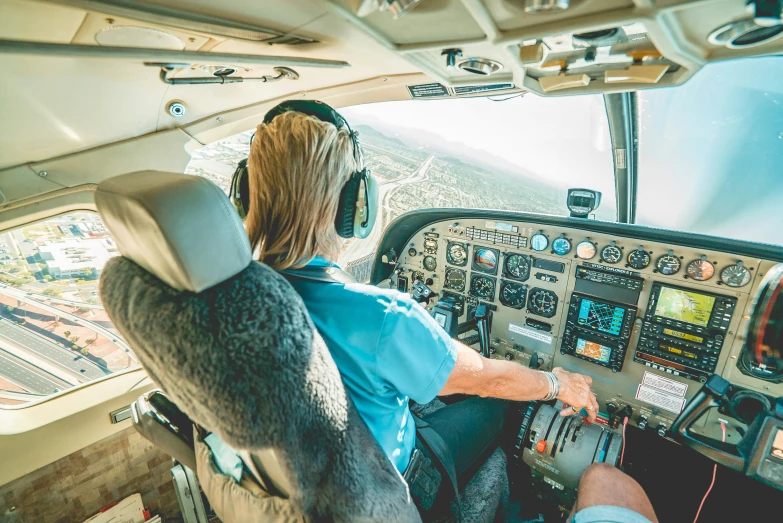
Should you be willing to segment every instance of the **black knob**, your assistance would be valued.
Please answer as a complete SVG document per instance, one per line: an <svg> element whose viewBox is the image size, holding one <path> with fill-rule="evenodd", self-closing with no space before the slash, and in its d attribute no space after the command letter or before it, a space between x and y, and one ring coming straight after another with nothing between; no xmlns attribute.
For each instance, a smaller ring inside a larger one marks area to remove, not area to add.
<svg viewBox="0 0 783 523"><path fill-rule="evenodd" d="M660 423L657 428L657 434L662 437L665 437L667 433L667 425L664 423Z"/></svg>
<svg viewBox="0 0 783 523"><path fill-rule="evenodd" d="M509 361L511 361L515 358L514 357L513 353L507 352L505 355L505 359Z"/></svg>

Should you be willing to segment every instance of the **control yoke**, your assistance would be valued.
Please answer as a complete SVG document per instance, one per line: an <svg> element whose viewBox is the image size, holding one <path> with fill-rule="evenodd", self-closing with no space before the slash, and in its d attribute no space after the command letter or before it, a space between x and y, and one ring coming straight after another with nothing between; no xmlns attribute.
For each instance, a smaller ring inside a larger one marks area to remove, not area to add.
<svg viewBox="0 0 783 523"><path fill-rule="evenodd" d="M744 472L748 476L783 491L783 398L778 399L772 411L765 409L757 415L740 442L735 445L722 442L694 433L691 428L709 409L728 405L727 395L730 389L729 382L717 375L713 375L682 411L672 426L671 431L679 442L688 446L716 462L736 471Z"/></svg>

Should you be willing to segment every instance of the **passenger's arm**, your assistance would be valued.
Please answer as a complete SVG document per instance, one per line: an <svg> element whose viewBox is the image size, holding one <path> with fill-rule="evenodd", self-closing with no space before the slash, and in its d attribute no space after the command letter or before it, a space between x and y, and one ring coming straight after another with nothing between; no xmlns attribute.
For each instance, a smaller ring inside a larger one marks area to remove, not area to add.
<svg viewBox="0 0 783 523"><path fill-rule="evenodd" d="M456 363L445 385L439 395L464 394L520 401L540 400L547 396L549 389L548 381L542 372L531 369L510 361L489 359L483 357L474 350L456 341L458 353ZM560 393L556 398L579 409L586 408L591 422L595 419L598 409L598 405L594 395L589 391L593 380L588 376L568 372L560 368L556 368L552 371L558 378L560 385ZM561 415L574 414L571 408L562 410Z"/></svg>

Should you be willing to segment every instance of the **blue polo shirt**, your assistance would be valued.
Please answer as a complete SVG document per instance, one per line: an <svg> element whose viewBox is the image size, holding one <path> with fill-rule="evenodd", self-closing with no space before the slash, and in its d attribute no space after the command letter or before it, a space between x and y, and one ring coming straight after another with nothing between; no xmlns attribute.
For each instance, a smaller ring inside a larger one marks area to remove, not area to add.
<svg viewBox="0 0 783 523"><path fill-rule="evenodd" d="M292 284L303 300L315 325L325 342L341 374L348 392L365 422L385 453L400 472L406 470L415 442L415 424L408 406L409 398L421 404L431 401L443 388L455 364L457 351L455 343L422 306L412 300L407 293L360 284L325 283L292 279ZM308 266L337 266L318 256Z"/></svg>

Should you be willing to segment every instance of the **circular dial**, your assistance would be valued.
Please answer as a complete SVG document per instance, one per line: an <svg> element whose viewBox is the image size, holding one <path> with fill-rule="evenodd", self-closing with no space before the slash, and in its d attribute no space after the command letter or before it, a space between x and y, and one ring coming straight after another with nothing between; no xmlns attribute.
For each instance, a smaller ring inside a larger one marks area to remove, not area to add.
<svg viewBox="0 0 783 523"><path fill-rule="evenodd" d="M470 290L471 294L479 298L490 300L494 299L495 283L493 279L483 276L477 275L472 277L471 281Z"/></svg>
<svg viewBox="0 0 783 523"><path fill-rule="evenodd" d="M552 248L553 252L561 256L567 254L571 249L571 242L567 239L563 237L559 237L552 242Z"/></svg>
<svg viewBox="0 0 783 523"><path fill-rule="evenodd" d="M576 248L576 253L579 258L586 260L592 259L596 255L597 251L596 246L591 242L586 240L579 243Z"/></svg>
<svg viewBox="0 0 783 523"><path fill-rule="evenodd" d="M533 288L529 295L527 306L529 311L534 314L548 318L554 316L556 312L558 299L556 295L552 291L538 288Z"/></svg>
<svg viewBox="0 0 783 523"><path fill-rule="evenodd" d="M601 260L606 263L614 264L619 262L622 257L622 252L619 248L614 245L606 245L601 251Z"/></svg>
<svg viewBox="0 0 783 523"><path fill-rule="evenodd" d="M527 286L519 283L511 282L506 282L501 285L499 300L502 304L511 308L520 309L524 307L527 293Z"/></svg>
<svg viewBox="0 0 783 523"><path fill-rule="evenodd" d="M496 274L499 254L498 250L487 248L479 248L477 249L474 247L473 269L483 272L492 274Z"/></svg>
<svg viewBox="0 0 783 523"><path fill-rule="evenodd" d="M536 233L531 237L530 241L530 245L533 250L538 251L542 251L546 249L549 243L548 238L541 233Z"/></svg>
<svg viewBox="0 0 783 523"><path fill-rule="evenodd" d="M425 256L423 260L423 266L426 270L431 271L435 271L437 267L437 263L436 259L432 256Z"/></svg>
<svg viewBox="0 0 783 523"><path fill-rule="evenodd" d="M638 249L631 252L628 256L627 260L629 266L635 269L643 269L649 266L651 262L651 257L645 250Z"/></svg>
<svg viewBox="0 0 783 523"><path fill-rule="evenodd" d="M722 270L720 274L720 278L723 283L731 287L741 287L747 285L751 279L751 273L744 265L736 264L727 267Z"/></svg>
<svg viewBox="0 0 783 523"><path fill-rule="evenodd" d="M408 254L409 256L413 257L417 255L417 252L415 248L411 247L410 249L409 247Z"/></svg>
<svg viewBox="0 0 783 523"><path fill-rule="evenodd" d="M466 282L465 277L465 272L459 269L450 268L445 271L445 280L444 284L447 288L461 292L464 291Z"/></svg>
<svg viewBox="0 0 783 523"><path fill-rule="evenodd" d="M710 261L700 259L691 261L687 266L686 269L688 276L693 279L699 281L705 281L710 279L715 274L715 267Z"/></svg>
<svg viewBox="0 0 783 523"><path fill-rule="evenodd" d="M659 257L656 262L656 268L661 274L668 275L672 275L677 273L681 268L682 263L679 258L672 254L667 254Z"/></svg>
<svg viewBox="0 0 783 523"><path fill-rule="evenodd" d="M530 272L530 259L526 256L518 254L511 254L506 257L505 262L506 274L516 279L524 281L528 279Z"/></svg>
<svg viewBox="0 0 783 523"><path fill-rule="evenodd" d="M467 253L464 245L458 243L454 243L449 245L447 252L447 261L453 265L464 266L467 262Z"/></svg>

